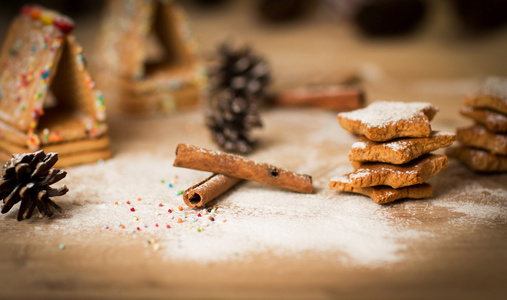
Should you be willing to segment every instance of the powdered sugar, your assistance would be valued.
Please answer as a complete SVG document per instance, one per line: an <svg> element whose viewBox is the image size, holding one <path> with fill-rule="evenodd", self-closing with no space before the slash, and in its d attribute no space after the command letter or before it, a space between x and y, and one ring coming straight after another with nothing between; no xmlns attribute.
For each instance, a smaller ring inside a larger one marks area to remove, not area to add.
<svg viewBox="0 0 507 300"><path fill-rule="evenodd" d="M481 88L480 93L493 96L502 99L507 103L507 78L497 77L488 77L484 82Z"/></svg>
<svg viewBox="0 0 507 300"><path fill-rule="evenodd" d="M455 136L455 134L450 132L440 131L434 131L433 133L432 131L432 136L445 136L450 137Z"/></svg>
<svg viewBox="0 0 507 300"><path fill-rule="evenodd" d="M398 140L394 141L388 142L384 145L394 151L401 151L409 147L410 143L404 140Z"/></svg>
<svg viewBox="0 0 507 300"><path fill-rule="evenodd" d="M429 103L419 102L405 102L383 101L376 101L365 108L339 114L340 117L355 121L360 121L368 127L378 127L382 128L401 121L408 122L412 122L424 115L423 110L437 110L434 106Z"/></svg>
<svg viewBox="0 0 507 300"><path fill-rule="evenodd" d="M490 112L487 116L487 121L492 123L495 124L503 123L507 123L507 116L500 114L501 113Z"/></svg>
<svg viewBox="0 0 507 300"><path fill-rule="evenodd" d="M68 168L68 177L61 182L71 188L68 194L55 200L66 212L49 220L32 219L25 222L28 228L38 226L37 235L59 240L72 239L75 248L96 236L109 237L116 242L110 245L112 253L124 251L122 239L147 245L147 254L169 260L207 262L241 259L248 260L252 255L266 253L282 256L295 256L308 251L314 254L326 254L331 258L348 264L371 266L403 261L408 246L423 242L422 237L433 237L432 241L445 240L450 237L444 229L467 228L467 224L498 224L498 216L507 206L504 186L469 185L472 181L460 183L464 173L476 180L482 178L467 171L459 165L452 167L450 175L440 176L432 182L438 191L432 199L402 202L384 206L376 204L368 197L328 190L329 179L352 171L346 154L353 140L347 132L336 130L337 122L319 121L326 117L335 118L328 113L315 110L274 110L264 113L266 125L265 131L259 132L261 146L251 157L258 161L268 161L292 170L313 175L316 193L312 194L301 194L247 181L242 182L214 202L218 207L211 222L208 211L187 208L178 192L207 177L210 173L171 167L177 143L184 142L208 148L215 148L205 131L201 112L186 112L165 119L112 121L111 125L115 156L101 164L94 164ZM438 224L438 229L430 227L421 229L420 221L405 216L406 212L423 219L445 206L448 210L459 211L466 223ZM1 222L9 222L9 226L17 226L16 209L0 217ZM316 130L327 129L328 136L321 135L318 143L306 143ZM485 212L477 215L476 210L484 205L496 208L499 213L490 216ZM506 180L505 174L486 177L483 181ZM160 248L158 253L147 242L152 239ZM180 128L169 133L166 128Z"/></svg>
<svg viewBox="0 0 507 300"><path fill-rule="evenodd" d="M352 149L365 149L367 146L367 144L363 142L357 141L359 142L354 142L356 143L352 144Z"/></svg>

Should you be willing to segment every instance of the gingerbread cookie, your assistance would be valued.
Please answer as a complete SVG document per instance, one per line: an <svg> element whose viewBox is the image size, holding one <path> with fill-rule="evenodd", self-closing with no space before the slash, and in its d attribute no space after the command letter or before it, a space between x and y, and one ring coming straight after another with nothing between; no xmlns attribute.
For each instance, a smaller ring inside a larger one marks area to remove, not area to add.
<svg viewBox="0 0 507 300"><path fill-rule="evenodd" d="M472 148L464 146L458 146L447 149L446 153L451 157L455 158L466 165L471 169L478 172L507 172L507 156L494 155L487 151Z"/></svg>
<svg viewBox="0 0 507 300"><path fill-rule="evenodd" d="M428 103L416 102L407 103L403 102L377 101L365 108L356 110L351 112L341 113L337 116L340 125L349 132L366 136L369 139L375 141L386 141L397 138L406 137L428 137L431 133L431 129L430 122L438 111L436 107Z"/></svg>
<svg viewBox="0 0 507 300"><path fill-rule="evenodd" d="M54 11L39 6L27 5L22 8L21 13L12 23L0 54L0 131L0 160L9 160L13 153L30 152L43 148L47 151L59 152L61 158L58 162L58 166L96 161L110 156L104 101L102 93L95 89L95 84L88 71L82 48L71 33L74 25L72 20Z"/></svg>
<svg viewBox="0 0 507 300"><path fill-rule="evenodd" d="M422 183L429 178L437 174L448 167L448 158L444 155L439 155L429 154L402 165L396 165L381 163L365 163L353 162L355 171L348 174L351 186L362 187L367 187L381 185L387 185L396 188L418 184Z"/></svg>
<svg viewBox="0 0 507 300"><path fill-rule="evenodd" d="M329 184L330 189L361 194L371 197L378 204L390 203L396 200L408 198L413 199L419 199L433 196L433 188L429 183L424 183L412 186L409 186L396 189L386 186L361 187L357 187L350 185L348 177L332 178Z"/></svg>
<svg viewBox="0 0 507 300"><path fill-rule="evenodd" d="M507 116L497 112L487 109L474 108L466 106L460 108L460 113L464 116L468 117L472 119L478 123L486 127L487 130L493 132L507 132Z"/></svg>
<svg viewBox="0 0 507 300"><path fill-rule="evenodd" d="M507 114L507 78L494 77L490 77L485 80L480 90L473 95L465 97L462 103L464 105L473 107L478 108L487 108L499 112L503 114Z"/></svg>
<svg viewBox="0 0 507 300"><path fill-rule="evenodd" d="M503 155L507 155L507 134L497 134L488 132L484 127L478 125L466 128L459 128L457 131L457 140L465 145L486 150L489 150L492 154Z"/></svg>
<svg viewBox="0 0 507 300"><path fill-rule="evenodd" d="M352 145L352 148L349 154L349 160L361 162L380 162L394 164L404 164L414 159L437 149L450 146L455 139L455 135L451 133L439 132L434 131L428 138L406 138L383 142L377 142L371 141L363 137L357 142Z"/></svg>

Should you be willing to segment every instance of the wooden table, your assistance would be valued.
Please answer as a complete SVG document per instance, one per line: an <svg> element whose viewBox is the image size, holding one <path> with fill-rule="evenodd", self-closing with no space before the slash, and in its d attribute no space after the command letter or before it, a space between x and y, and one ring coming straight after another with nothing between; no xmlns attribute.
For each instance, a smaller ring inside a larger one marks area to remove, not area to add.
<svg viewBox="0 0 507 300"><path fill-rule="evenodd" d="M97 228L68 232L65 223L75 223L76 211L96 207L72 194L72 187L83 195L88 187L82 185L107 178L79 178L71 174L93 174L101 165L68 169L69 177L65 183L71 186L71 192L61 200L55 199L69 212L49 220L14 221L12 214L0 218L0 299L79 299L83 298L102 299L257 299L428 299L500 299L506 295L505 274L507 270L507 198L473 198L453 199L465 206L494 208L492 216L465 218L468 214L432 204L432 200L400 202L385 209L390 223L408 230L430 233L428 237L403 244L403 259L388 263L370 264L349 263L336 257L339 248L324 253L310 250L285 255L252 251L246 259L200 262L166 259L161 252L153 251L144 242L152 236L138 234L136 238ZM211 51L225 36L238 35L266 55L274 68L275 88L292 87L318 79L329 83L352 73L359 73L367 90L368 100L385 99L432 102L441 109L432 125L440 130L454 131L456 127L471 123L457 114L461 96L478 85L483 76L491 74L507 76L507 30L499 31L479 39L461 38L448 18L445 5L436 5L432 20L418 35L406 39L370 41L356 37L350 25L335 21L327 13L291 26L271 28L256 22L242 4L229 9L238 9L236 15L224 10L209 13L190 11L195 31L205 51ZM333 167L347 166L347 152L354 138L340 132L344 140L332 142L333 130L320 132L311 145L306 138L319 131L312 124L334 123L334 113L315 109L293 109L271 108L262 113L266 127L257 134L262 144L253 157L296 169L303 165L318 180L317 194L331 201L339 201L341 195L325 189L325 181L333 172ZM147 160L143 154L164 160L159 168L168 168L177 142L185 142L214 147L205 129L201 111L195 110L165 118L147 119L127 119L112 113L109 118L115 156L109 164L123 170L114 162L131 156ZM449 169L433 180L437 193L433 203L450 196L446 192L463 189L457 177L468 183L477 182L487 190L495 190L502 196L507 190L507 175L476 175L454 162ZM272 153L277 147L299 149L318 154L314 165L300 163ZM89 47L96 27L78 24L77 36ZM292 129L282 121L285 117L291 120L302 118L307 125ZM110 188L123 189L119 183L111 183ZM82 20L82 24L94 24L91 18ZM251 183L247 188L264 188ZM233 212L234 208L226 205L224 209ZM62 228L52 226L57 220ZM65 250L58 249L61 243L65 244ZM98 192L90 185L90 192ZM234 192L227 197L234 200Z"/></svg>

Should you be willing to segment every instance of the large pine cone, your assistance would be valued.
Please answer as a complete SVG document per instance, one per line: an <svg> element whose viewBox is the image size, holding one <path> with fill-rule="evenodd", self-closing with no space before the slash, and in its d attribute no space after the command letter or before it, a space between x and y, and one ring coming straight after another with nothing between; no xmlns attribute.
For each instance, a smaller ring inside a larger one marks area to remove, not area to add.
<svg viewBox="0 0 507 300"><path fill-rule="evenodd" d="M224 43L219 50L221 57L219 64L211 72L211 98L210 111L207 112L206 123L210 130L215 141L226 151L246 154L252 151L255 140L249 135L252 128L262 126L258 111L259 101L266 96L267 85L271 82L271 77L267 63L260 57L253 54L249 48L235 49Z"/></svg>
<svg viewBox="0 0 507 300"><path fill-rule="evenodd" d="M244 47L236 50L227 44L222 44L219 49L220 59L218 65L213 68L210 73L211 79L211 87L213 90L220 89L227 89L233 92L233 97L250 98L258 99L265 97L266 89L271 80L270 70L266 61L261 57L253 53L249 47Z"/></svg>
<svg viewBox="0 0 507 300"><path fill-rule="evenodd" d="M50 185L59 181L67 175L66 171L55 168L52 168L58 159L58 153L49 153L46 155L43 150L32 153L14 154L12 159L4 165L2 176L0 179L0 198L4 203L1 213L7 213L16 203L21 202L17 218L19 220L30 219L36 206L40 213L40 217L53 215L53 208L61 213L62 209L49 198L56 196L61 196L67 193L69 189L65 186L54 190Z"/></svg>

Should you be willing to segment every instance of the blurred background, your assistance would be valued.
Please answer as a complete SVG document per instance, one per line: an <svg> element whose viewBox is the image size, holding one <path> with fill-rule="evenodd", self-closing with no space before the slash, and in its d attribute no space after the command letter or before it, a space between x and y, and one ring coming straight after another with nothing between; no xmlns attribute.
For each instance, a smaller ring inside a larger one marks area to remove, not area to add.
<svg viewBox="0 0 507 300"><path fill-rule="evenodd" d="M221 42L228 40L248 44L267 59L271 66L273 74L273 90L280 90L310 84L335 84L351 78L358 78L366 90L369 101L379 98L406 101L425 101L436 102L441 106L448 103L457 110L457 102L462 95L473 90L484 77L491 75L507 76L507 1L497 0L375 0L266 1L189 0L180 2L189 16L191 27L201 46L204 58L211 57ZM95 42L103 9L104 1L86 1L42 0L35 3L58 10L74 19L76 23L75 33L88 56L94 55ZM0 40L4 39L10 22L18 12L21 5L31 1L12 1L0 0Z"/></svg>

